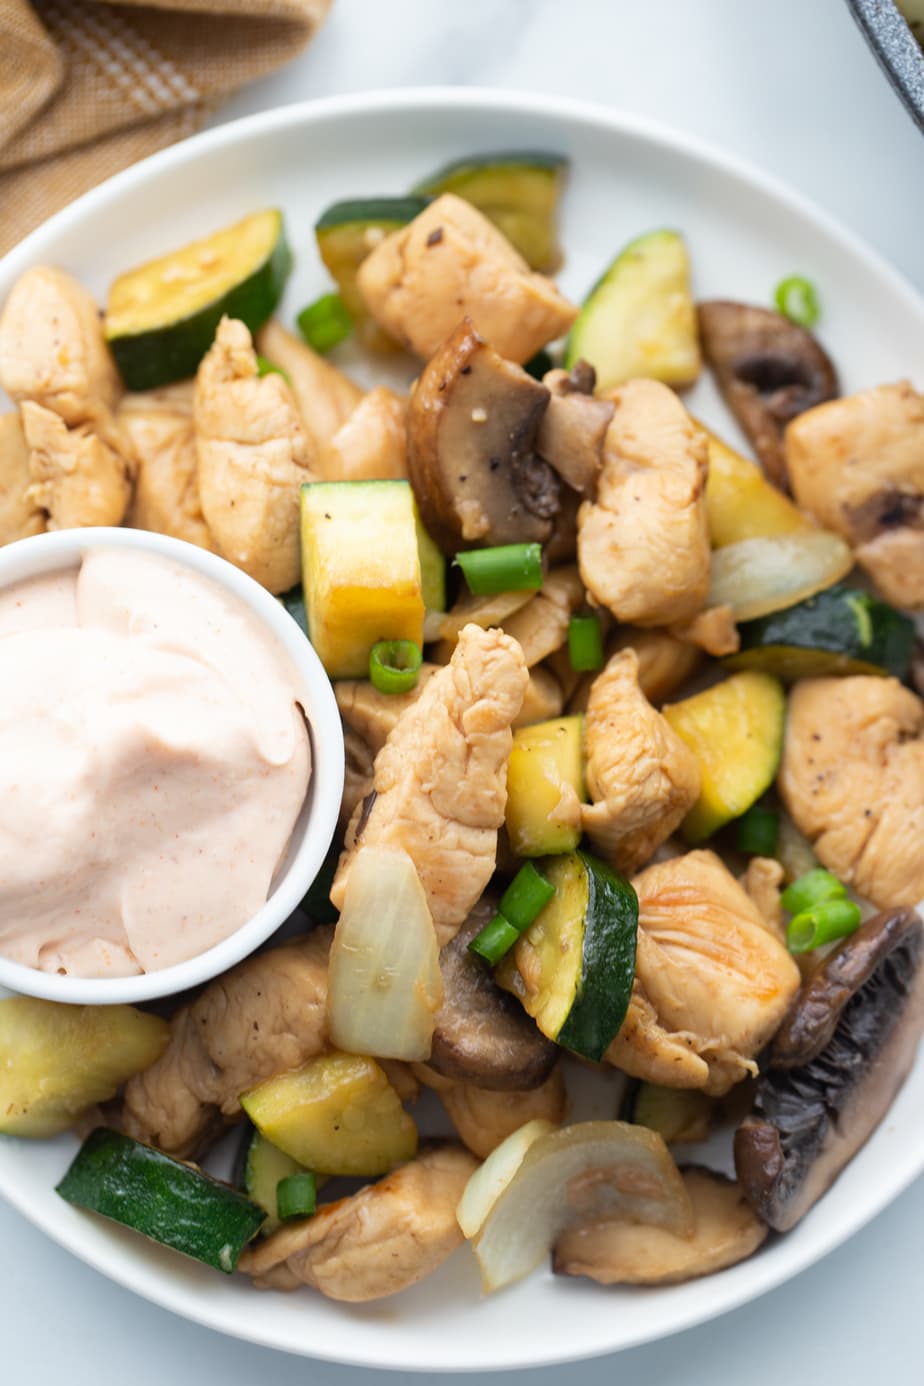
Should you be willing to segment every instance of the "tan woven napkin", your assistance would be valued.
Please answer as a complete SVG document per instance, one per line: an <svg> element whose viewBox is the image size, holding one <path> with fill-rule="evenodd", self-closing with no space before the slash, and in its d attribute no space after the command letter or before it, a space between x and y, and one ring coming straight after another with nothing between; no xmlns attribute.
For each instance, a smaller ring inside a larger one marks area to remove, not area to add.
<svg viewBox="0 0 924 1386"><path fill-rule="evenodd" d="M290 60L304 47L326 15L330 0L77 0L0 0L0 254L76 196L129 164L195 131L226 95Z"/></svg>

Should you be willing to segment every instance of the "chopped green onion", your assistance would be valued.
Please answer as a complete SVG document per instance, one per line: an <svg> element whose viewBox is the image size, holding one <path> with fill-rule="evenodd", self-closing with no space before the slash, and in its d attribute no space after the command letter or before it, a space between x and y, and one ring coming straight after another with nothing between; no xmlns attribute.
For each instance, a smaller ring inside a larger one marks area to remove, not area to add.
<svg viewBox="0 0 924 1386"><path fill-rule="evenodd" d="M533 378L541 381L544 375L549 371L554 369L555 363L550 354L545 349L541 349L523 365L523 369Z"/></svg>
<svg viewBox="0 0 924 1386"><path fill-rule="evenodd" d="M859 906L849 899L834 898L826 900L796 914L790 922L787 932L787 943L791 953L805 953L844 937L854 932L861 922L861 911Z"/></svg>
<svg viewBox="0 0 924 1386"><path fill-rule="evenodd" d="M814 906L833 899L846 897L846 888L834 875L819 866L809 871L788 886L781 896L781 902L785 910L792 914L797 915Z"/></svg>
<svg viewBox="0 0 924 1386"><path fill-rule="evenodd" d="M388 694L400 694L411 690L417 683L422 660L421 647L409 640L381 641L374 645L370 653L369 676L374 687L380 692Z"/></svg>
<svg viewBox="0 0 924 1386"><path fill-rule="evenodd" d="M499 912L491 920L468 944L468 949L492 966L496 965L520 937L520 931Z"/></svg>
<svg viewBox="0 0 924 1386"><path fill-rule="evenodd" d="M603 651L602 630L599 618L594 615L571 616L568 631L568 649L569 661L573 670L581 672L597 670L603 666Z"/></svg>
<svg viewBox="0 0 924 1386"><path fill-rule="evenodd" d="M297 318L298 327L306 343L319 353L325 353L351 335L353 328L353 321L340 296L335 293L328 293L320 297L301 311Z"/></svg>
<svg viewBox="0 0 924 1386"><path fill-rule="evenodd" d="M499 912L518 932L522 932L530 926L555 893L555 887L536 868L531 861L522 866L501 898Z"/></svg>
<svg viewBox="0 0 924 1386"><path fill-rule="evenodd" d="M817 323L820 315L820 307L816 289L812 282L804 276L794 275L783 279L776 288L774 297L777 308L782 315L803 328L810 329Z"/></svg>
<svg viewBox="0 0 924 1386"><path fill-rule="evenodd" d="M739 852L755 856L772 857L776 854L780 818L777 813L754 804L737 822L736 845Z"/></svg>
<svg viewBox="0 0 924 1386"><path fill-rule="evenodd" d="M313 1216L316 1209L316 1178L312 1172L298 1172L282 1179L278 1182L276 1191L277 1215L281 1221L297 1218Z"/></svg>
<svg viewBox="0 0 924 1386"><path fill-rule="evenodd" d="M289 384L291 384L291 380L287 371L264 356L256 352L257 374L260 378L273 373L278 374Z"/></svg>
<svg viewBox="0 0 924 1386"><path fill-rule="evenodd" d="M539 590L542 586L542 552L540 543L522 543L460 552L455 555L455 562L462 570L469 588L473 595L489 595L510 591Z"/></svg>

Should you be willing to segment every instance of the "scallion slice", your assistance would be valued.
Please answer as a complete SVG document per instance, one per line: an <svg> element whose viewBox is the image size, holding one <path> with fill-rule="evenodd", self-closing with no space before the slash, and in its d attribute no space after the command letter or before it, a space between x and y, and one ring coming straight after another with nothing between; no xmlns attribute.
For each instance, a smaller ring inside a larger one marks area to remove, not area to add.
<svg viewBox="0 0 924 1386"><path fill-rule="evenodd" d="M522 543L461 552L456 554L455 563L461 568L470 591L475 595L489 595L510 591L539 590L542 586L542 552L540 543Z"/></svg>
<svg viewBox="0 0 924 1386"><path fill-rule="evenodd" d="M316 1179L314 1173L302 1171L288 1176L279 1181L276 1191L277 1215L280 1221L311 1216L316 1212Z"/></svg>
<svg viewBox="0 0 924 1386"><path fill-rule="evenodd" d="M809 871L788 886L781 896L782 907L791 914L796 915L826 901L846 897L846 888L834 875L819 866Z"/></svg>
<svg viewBox="0 0 924 1386"><path fill-rule="evenodd" d="M328 293L320 297L301 311L297 318L298 327L306 343L319 353L325 353L351 335L353 328L353 321L340 296L335 293Z"/></svg>
<svg viewBox="0 0 924 1386"><path fill-rule="evenodd" d="M468 944L469 951L480 957L491 966L496 965L516 942L520 936L520 932L499 912L489 922Z"/></svg>
<svg viewBox="0 0 924 1386"><path fill-rule="evenodd" d="M775 291L774 298L778 311L792 322L806 329L812 328L818 321L820 314L820 307L816 289L813 283L802 275L793 275L781 280Z"/></svg>
<svg viewBox="0 0 924 1386"><path fill-rule="evenodd" d="M832 898L817 904L795 915L788 926L787 935L788 948L793 953L801 954L845 937L854 932L861 922L861 911L859 906L851 900L843 898Z"/></svg>
<svg viewBox="0 0 924 1386"><path fill-rule="evenodd" d="M289 384L291 384L291 379L287 371L260 353L256 353L257 371L257 375L261 378L272 373L279 374Z"/></svg>
<svg viewBox="0 0 924 1386"><path fill-rule="evenodd" d="M776 853L780 822L778 814L759 805L754 805L737 820L736 844L738 851L749 855L765 857L774 857Z"/></svg>
<svg viewBox="0 0 924 1386"><path fill-rule="evenodd" d="M599 670L604 662L601 624L598 616L592 615L571 616L568 631L568 649L569 661L573 670L581 672Z"/></svg>
<svg viewBox="0 0 924 1386"><path fill-rule="evenodd" d="M417 682L422 661L422 650L416 643L406 640L379 641L370 651L369 672L370 681L377 690L386 694L399 694L411 690Z"/></svg>
<svg viewBox="0 0 924 1386"><path fill-rule="evenodd" d="M555 888L536 868L533 863L527 862L519 871L502 896L498 912L470 942L467 948L492 966L496 965L534 921L555 893Z"/></svg>

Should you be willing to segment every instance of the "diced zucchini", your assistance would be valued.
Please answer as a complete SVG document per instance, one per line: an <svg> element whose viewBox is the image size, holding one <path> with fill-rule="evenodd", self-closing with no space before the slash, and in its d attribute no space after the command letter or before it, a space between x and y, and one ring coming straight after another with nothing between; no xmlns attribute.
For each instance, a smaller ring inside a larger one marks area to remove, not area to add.
<svg viewBox="0 0 924 1386"><path fill-rule="evenodd" d="M404 639L423 644L424 605L414 502L410 486L406 480L309 483L301 487L301 538L303 586L309 636L330 677L367 677L371 649L379 640Z"/></svg>
<svg viewBox="0 0 924 1386"><path fill-rule="evenodd" d="M635 1093L632 1116L632 1121L659 1133L668 1144L706 1140L710 1132L715 1106L714 1101L701 1091L673 1089L642 1081Z"/></svg>
<svg viewBox="0 0 924 1386"><path fill-rule="evenodd" d="M289 1155L277 1148L258 1131L248 1127L241 1182L248 1197L266 1213L266 1219L260 1231L267 1236L281 1224L277 1214L277 1187L281 1179L303 1171L303 1167Z"/></svg>
<svg viewBox="0 0 924 1386"><path fill-rule="evenodd" d="M392 344L370 316L356 284L358 270L364 259L385 237L414 219L426 206L430 199L413 195L399 198L370 198L339 201L326 210L314 226L320 257L339 287L342 300L356 327L358 336L367 347L386 349Z"/></svg>
<svg viewBox="0 0 924 1386"><path fill-rule="evenodd" d="M567 716L515 730L508 764L506 822L512 852L517 856L532 857L571 851L577 847L582 834L580 803L587 799L583 770L582 747L583 719L579 716Z"/></svg>
<svg viewBox="0 0 924 1386"><path fill-rule="evenodd" d="M683 822L683 834L692 845L703 841L727 822L742 815L772 783L781 758L785 715L785 693L779 681L768 674L746 670L686 700L663 707L662 715L698 758L702 780L701 795Z"/></svg>
<svg viewBox="0 0 924 1386"><path fill-rule="evenodd" d="M685 243L678 231L657 230L638 237L622 250L590 292L572 328L566 344L564 365L569 368L582 358L596 368L598 392L604 392L634 377L650 377L677 388L691 385L702 370L695 309L690 288L690 265Z"/></svg>
<svg viewBox="0 0 924 1386"><path fill-rule="evenodd" d="M263 1209L239 1192L191 1166L108 1128L98 1128L87 1138L56 1190L67 1202L102 1215L124 1225L161 1244L231 1275L243 1249L258 1231L265 1218Z"/></svg>
<svg viewBox="0 0 924 1386"><path fill-rule="evenodd" d="M415 500L414 505L418 550L421 574L421 590L426 612L446 612L447 597L446 590L446 558L424 527Z"/></svg>
<svg viewBox="0 0 924 1386"><path fill-rule="evenodd" d="M504 959L495 973L498 982L519 997L524 1007L547 1037L584 1058L599 1061L621 1027L629 1004L634 977L639 902L631 885L603 862L580 850L545 862L542 869L557 893Z"/></svg>
<svg viewBox="0 0 924 1386"><path fill-rule="evenodd" d="M405 1112L383 1069L371 1058L332 1052L314 1059L300 1069L277 1076L242 1096L241 1105L261 1134L305 1168L325 1174L368 1176L382 1174L416 1154L418 1133L411 1117Z"/></svg>
<svg viewBox="0 0 924 1386"><path fill-rule="evenodd" d="M127 1006L74 1006L23 996L0 999L0 1133L25 1137L50 1137L68 1128L91 1105L111 1099L121 1084L156 1061L168 1045L168 1024L162 1019Z"/></svg>
<svg viewBox="0 0 924 1386"><path fill-rule="evenodd" d="M559 267L561 259L557 238L557 209L569 162L565 157L554 153L527 151L474 156L454 161L417 185L414 192L431 198L450 192L464 199L484 214L509 240L534 270L550 273Z"/></svg>
<svg viewBox="0 0 924 1386"><path fill-rule="evenodd" d="M703 429L707 433L709 462L705 498L711 545L718 548L756 537L773 537L813 527L794 503L767 480L758 465L735 451L707 429Z"/></svg>
<svg viewBox="0 0 924 1386"><path fill-rule="evenodd" d="M738 627L741 640L741 651L724 662L735 669L760 669L789 682L806 677L861 674L891 676L904 680L908 676L915 633L913 621L866 590L837 585L800 603Z"/></svg>
<svg viewBox="0 0 924 1386"><path fill-rule="evenodd" d="M253 333L270 317L280 300L292 264L281 211L267 210L253 214L242 221L119 276L111 286L104 322L105 334L126 387L131 390L146 390L192 376L212 343L220 319L225 315L242 320Z"/></svg>

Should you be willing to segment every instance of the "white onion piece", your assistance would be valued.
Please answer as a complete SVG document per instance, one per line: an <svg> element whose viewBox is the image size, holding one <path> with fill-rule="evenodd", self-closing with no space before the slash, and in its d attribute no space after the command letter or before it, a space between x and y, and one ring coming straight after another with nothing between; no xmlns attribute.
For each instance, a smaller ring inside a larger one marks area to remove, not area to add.
<svg viewBox="0 0 924 1386"><path fill-rule="evenodd" d="M380 1058L423 1061L430 1057L434 1018L443 1000L438 944L427 900L411 858L405 852L368 846L358 850L349 870L342 909L331 949L329 966L328 1011L331 1044L344 1051Z"/></svg>
<svg viewBox="0 0 924 1386"><path fill-rule="evenodd" d="M580 1123L552 1131L532 1142L513 1178L496 1199L472 1245L480 1266L484 1290L489 1293L529 1274L551 1249L560 1234L573 1223L614 1217L661 1227L685 1238L693 1234L694 1222L691 1200L675 1164L661 1136L643 1127L615 1121Z"/></svg>
<svg viewBox="0 0 924 1386"><path fill-rule="evenodd" d="M845 576L854 564L850 547L838 536L822 530L806 530L772 537L753 537L713 551L711 558L711 577L708 607L730 605L736 622L750 620L790 606L831 586Z"/></svg>
<svg viewBox="0 0 924 1386"><path fill-rule="evenodd" d="M525 1123L497 1146L469 1179L456 1211L457 1220L465 1237L470 1240L476 1236L495 1202L514 1177L529 1147L539 1138L556 1129L552 1123L541 1117Z"/></svg>

